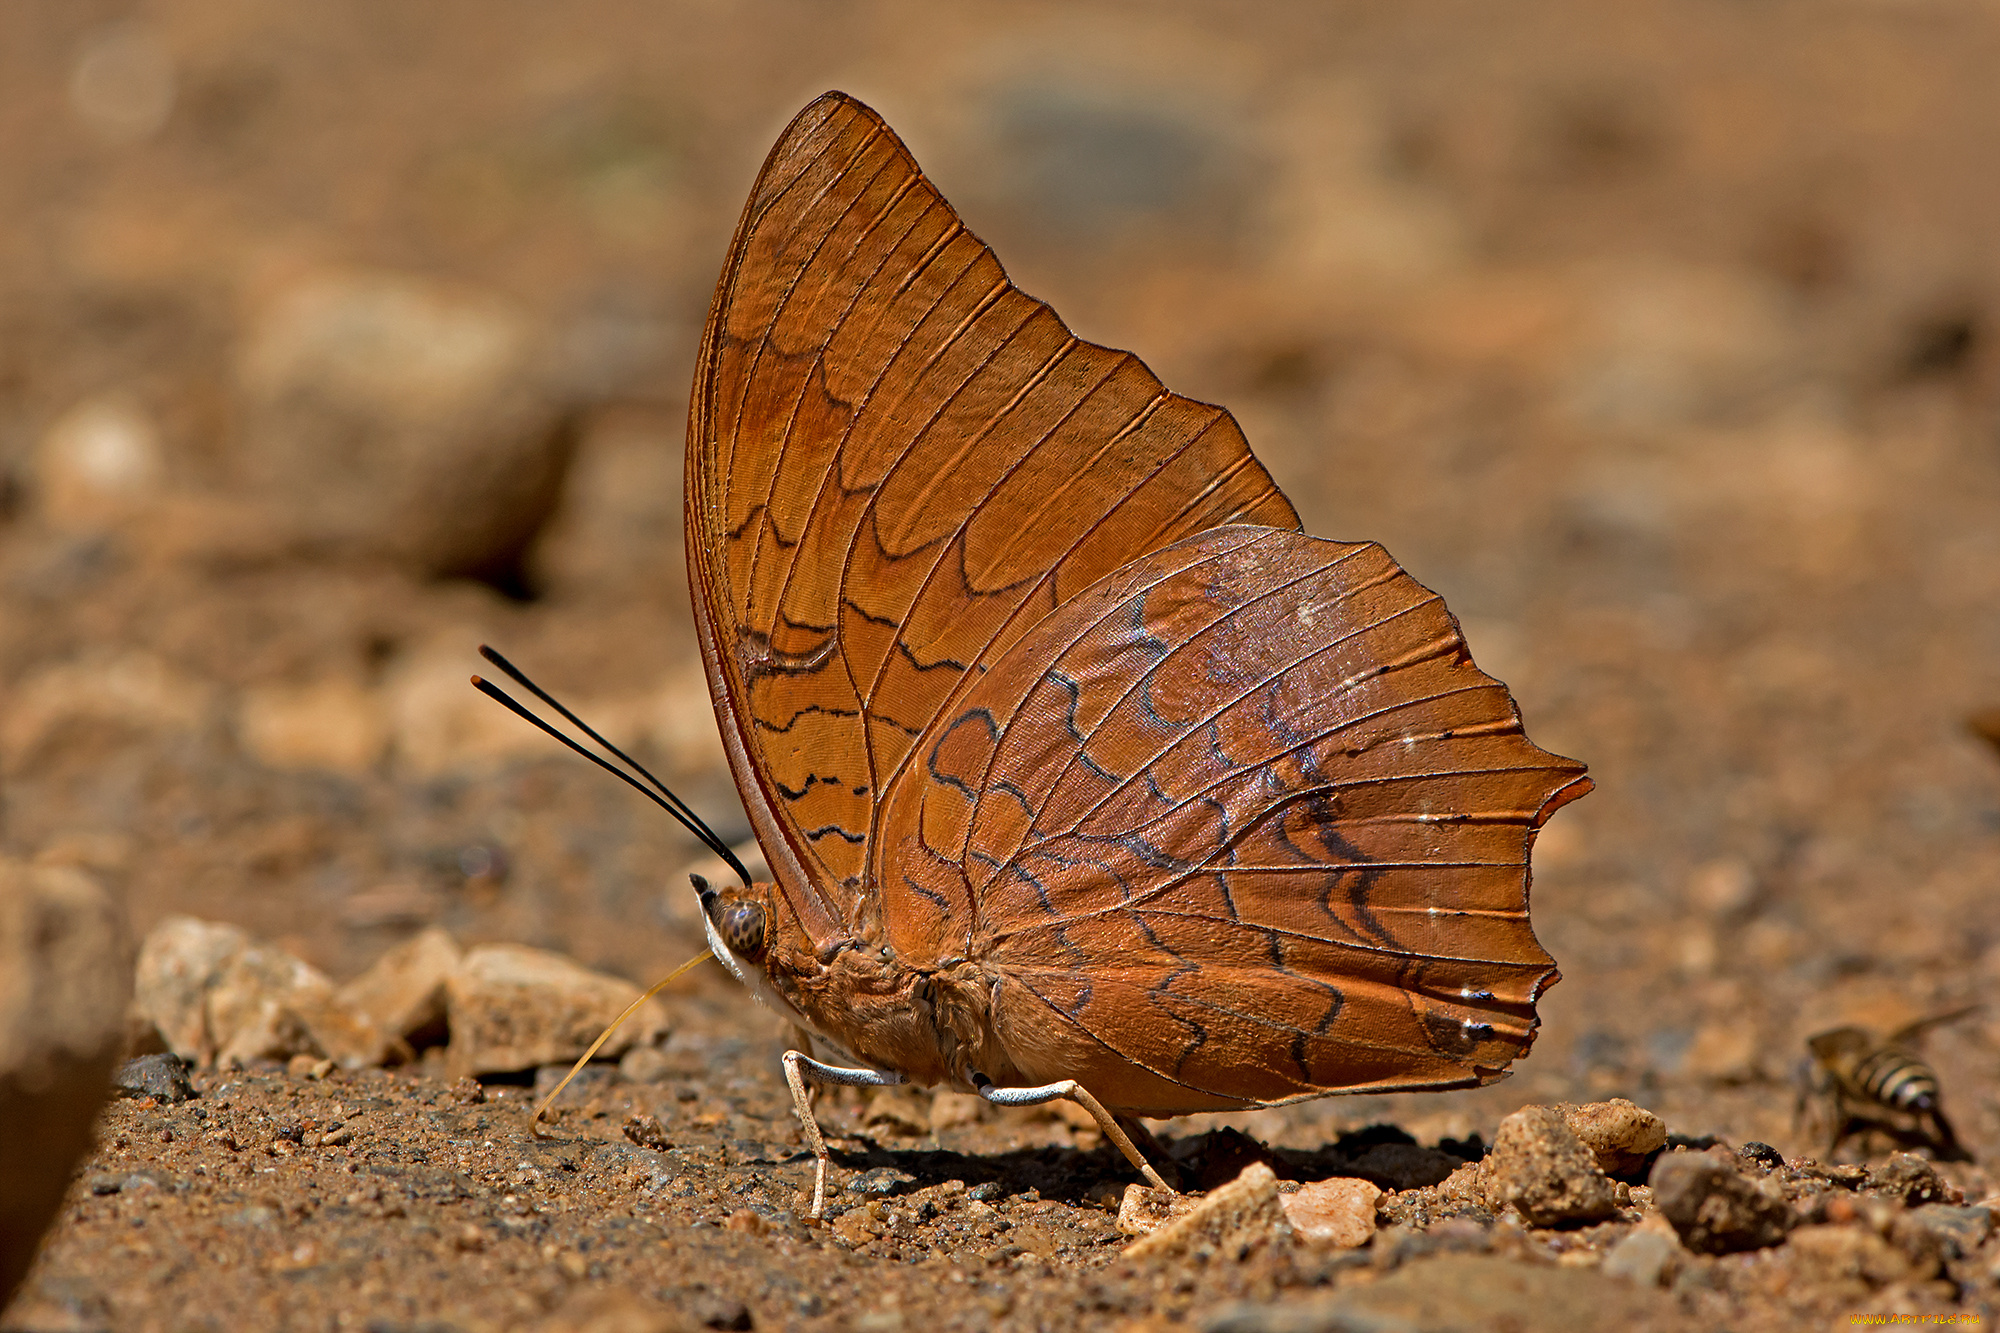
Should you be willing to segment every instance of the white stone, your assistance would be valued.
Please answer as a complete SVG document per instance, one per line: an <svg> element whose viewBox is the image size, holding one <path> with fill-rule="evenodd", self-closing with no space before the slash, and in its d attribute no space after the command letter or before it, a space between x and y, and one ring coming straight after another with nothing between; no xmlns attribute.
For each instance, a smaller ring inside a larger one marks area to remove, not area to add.
<svg viewBox="0 0 2000 1333"><path fill-rule="evenodd" d="M1354 1178L1336 1177L1306 1184L1294 1193L1280 1196L1280 1202L1289 1221L1301 1239L1336 1248L1351 1249L1367 1244L1376 1232L1376 1208L1383 1191L1371 1182Z"/></svg>
<svg viewBox="0 0 2000 1333"><path fill-rule="evenodd" d="M136 969L134 1003L137 1013L156 1027L171 1052L197 1064L212 1064L218 1046L209 1029L206 995L228 966L249 944L248 934L235 926L184 916L170 916L153 928L140 948Z"/></svg>
<svg viewBox="0 0 2000 1333"><path fill-rule="evenodd" d="M1185 1207L1182 1199L1168 1196L1166 1216L1124 1249L1127 1258L1168 1257L1183 1255L1201 1245L1210 1245L1232 1258L1261 1241L1290 1234L1292 1228L1278 1194L1275 1174L1268 1165L1255 1161L1235 1179ZM1136 1225L1140 1208L1121 1206L1120 1229L1128 1229L1127 1212L1133 1212ZM1162 1192L1155 1190L1146 1193L1155 1197ZM1134 1198L1128 1189L1127 1206Z"/></svg>
<svg viewBox="0 0 2000 1333"><path fill-rule="evenodd" d="M448 982L463 958L457 943L447 931L435 927L424 930L383 954L368 970L339 988L339 1000L368 1017L383 1032L402 1040L446 1018Z"/></svg>
<svg viewBox="0 0 2000 1333"><path fill-rule="evenodd" d="M1642 1287L1659 1286L1685 1253L1674 1234L1667 1230L1643 1227L1624 1236L1605 1253L1601 1270L1608 1276L1622 1278Z"/></svg>
<svg viewBox="0 0 2000 1333"><path fill-rule="evenodd" d="M305 962L271 945L258 943L237 927L185 917L169 917L156 926L142 945L136 970L134 1008L140 1017L151 1022L174 1053L196 1064L235 1067L258 1059L287 1060L301 1054L328 1058L351 1070L383 1063L395 1043L368 1018L339 999L330 980Z"/></svg>
<svg viewBox="0 0 2000 1333"><path fill-rule="evenodd" d="M151 139L163 127L175 104L178 84L172 52L158 32L144 22L126 21L105 25L90 33L69 72L68 95L72 110L91 131L110 144L129 144Z"/></svg>
<svg viewBox="0 0 2000 1333"><path fill-rule="evenodd" d="M520 945L490 944L469 949L448 982L449 1061L454 1076L527 1070L541 1065L575 1060L643 992L630 982L587 969L564 955ZM615 1058L634 1045L654 1042L669 1026L666 1008L654 998L621 1025L598 1052L604 1058Z"/></svg>
<svg viewBox="0 0 2000 1333"><path fill-rule="evenodd" d="M253 297L234 365L248 470L302 532L334 549L391 560L419 574L476 574L509 562L524 550L557 501L569 447L557 427L567 407L550 372L545 334L528 315L497 294L409 273L331 267L294 274Z"/></svg>
<svg viewBox="0 0 2000 1333"><path fill-rule="evenodd" d="M164 450L156 424L139 404L119 394L87 399L56 419L45 432L36 454L34 477L39 510L53 522L63 527L93 527L109 525L157 492L165 476Z"/></svg>
<svg viewBox="0 0 2000 1333"><path fill-rule="evenodd" d="M530 334L526 321L502 300L406 274L359 271L316 272L286 287L261 310L238 366L243 382L254 394L274 396L300 392L321 393L397 416L436 416L474 404L496 378L515 368L524 356Z"/></svg>
<svg viewBox="0 0 2000 1333"><path fill-rule="evenodd" d="M205 683L188 677L153 655L135 652L57 663L34 672L21 681L0 713L0 761L12 766L25 763L66 724L76 720L109 722L151 734L193 731L207 715L214 691Z"/></svg>
<svg viewBox="0 0 2000 1333"><path fill-rule="evenodd" d="M333 677L300 685L260 684L247 689L239 703L238 735L245 749L265 766L285 770L322 770L355 775L372 771L386 752L390 731L386 704L380 694L348 679Z"/></svg>
<svg viewBox="0 0 2000 1333"><path fill-rule="evenodd" d="M385 685L393 741L392 754L395 767L404 776L419 779L486 772L512 761L561 753L561 746L470 686L472 674L496 675L476 653L476 647L486 636L474 625L442 632L395 664ZM565 700L586 717L585 701Z"/></svg>

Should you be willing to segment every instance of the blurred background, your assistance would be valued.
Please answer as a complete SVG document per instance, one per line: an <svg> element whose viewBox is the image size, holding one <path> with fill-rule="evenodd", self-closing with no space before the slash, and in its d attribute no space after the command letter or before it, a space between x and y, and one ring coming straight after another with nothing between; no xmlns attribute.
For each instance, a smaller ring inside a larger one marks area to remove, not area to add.
<svg viewBox="0 0 2000 1333"><path fill-rule="evenodd" d="M916 4L905 0L448 0L287 6L250 0L64 0L0 8L0 854L90 868L124 896L136 937L170 911L234 921L344 978L423 925L567 950L591 965L650 980L700 946L685 872L699 851L655 810L477 696L465 682L489 641L665 775L732 840L748 835L722 761L688 623L678 493L691 356L730 231L771 140L811 96L840 87L878 108L1016 279L1092 340L1137 351L1177 391L1228 405L1317 535L1378 539L1457 611L1481 663L1513 686L1537 742L1590 763L1599 791L1555 820L1538 847L1535 923L1565 972L1522 1076L1476 1097L1321 1104L1284 1113L1317 1123L1482 1115L1526 1101L1628 1094L1684 1127L1809 1149L1790 1130L1791 1081L1804 1034L1852 1020L1881 1028L1990 996L2000 978L2000 757L1966 722L2000 703L2000 95L2000 8L1973 0L1633 0L1629 3ZM2000 1009L1932 1037L1948 1103L1975 1152L2000 1149Z"/></svg>

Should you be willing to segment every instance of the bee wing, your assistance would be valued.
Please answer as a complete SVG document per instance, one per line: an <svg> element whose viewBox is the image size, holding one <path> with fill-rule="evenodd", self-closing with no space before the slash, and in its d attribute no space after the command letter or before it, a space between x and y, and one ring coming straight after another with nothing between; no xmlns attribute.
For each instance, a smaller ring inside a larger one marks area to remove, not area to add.
<svg viewBox="0 0 2000 1333"><path fill-rule="evenodd" d="M1906 1046L1916 1042L1931 1029L1951 1023L1970 1015L1983 1006L1976 1003L1941 1014L1929 1016L1909 1024L1890 1034L1885 1044L1892 1046Z"/></svg>

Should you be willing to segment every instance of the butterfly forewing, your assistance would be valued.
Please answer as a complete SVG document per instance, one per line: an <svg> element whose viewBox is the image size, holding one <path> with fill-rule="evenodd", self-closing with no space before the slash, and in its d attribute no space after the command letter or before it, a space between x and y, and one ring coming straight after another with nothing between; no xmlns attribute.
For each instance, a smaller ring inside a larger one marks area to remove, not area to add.
<svg viewBox="0 0 2000 1333"><path fill-rule="evenodd" d="M735 777L782 886L808 930L825 942L876 909L865 884L879 803L925 729L976 659L991 657L1070 596L1134 557L1227 522L1295 528L1297 516L1255 460L1227 412L1169 394L1135 357L1076 340L1050 308L1013 288L990 250L969 233L879 117L852 100L830 93L799 115L767 160L742 219L708 319L690 421L688 546L703 648Z"/></svg>
<svg viewBox="0 0 2000 1333"><path fill-rule="evenodd" d="M1444 605L1373 545L1336 543L1265 527L1218 527L1131 562L977 663L921 741L909 779L889 792L876 864L891 940L905 957L978 956L1002 978L995 1023L1052 1063L1029 1074L1080 1077L1111 1104L1157 1112L1272 1101L1333 1091L1478 1083L1526 1049L1534 1028L1533 1000L1555 975L1527 922L1527 857L1533 831L1554 807L1587 789L1581 766L1533 747L1503 686L1476 670Z"/></svg>

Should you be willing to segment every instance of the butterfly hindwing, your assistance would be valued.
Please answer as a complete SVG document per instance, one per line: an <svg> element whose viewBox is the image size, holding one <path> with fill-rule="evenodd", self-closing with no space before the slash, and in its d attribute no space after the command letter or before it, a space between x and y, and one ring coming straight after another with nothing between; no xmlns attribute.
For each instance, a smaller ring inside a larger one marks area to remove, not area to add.
<svg viewBox="0 0 2000 1333"><path fill-rule="evenodd" d="M1506 688L1475 668L1450 613L1377 547L1239 524L1204 532L1132 561L976 664L919 744L911 776L889 793L877 860L890 938L903 957L977 956L1002 980L996 1023L1064 1067L1101 1069L1092 1088L1113 1105L1160 1111L1276 1101L1342 1089L1442 1086L1483 1081L1527 1048L1534 1029L1534 999L1556 974L1527 923L1528 852L1534 831L1556 806L1588 789L1582 766L1531 745Z"/></svg>

